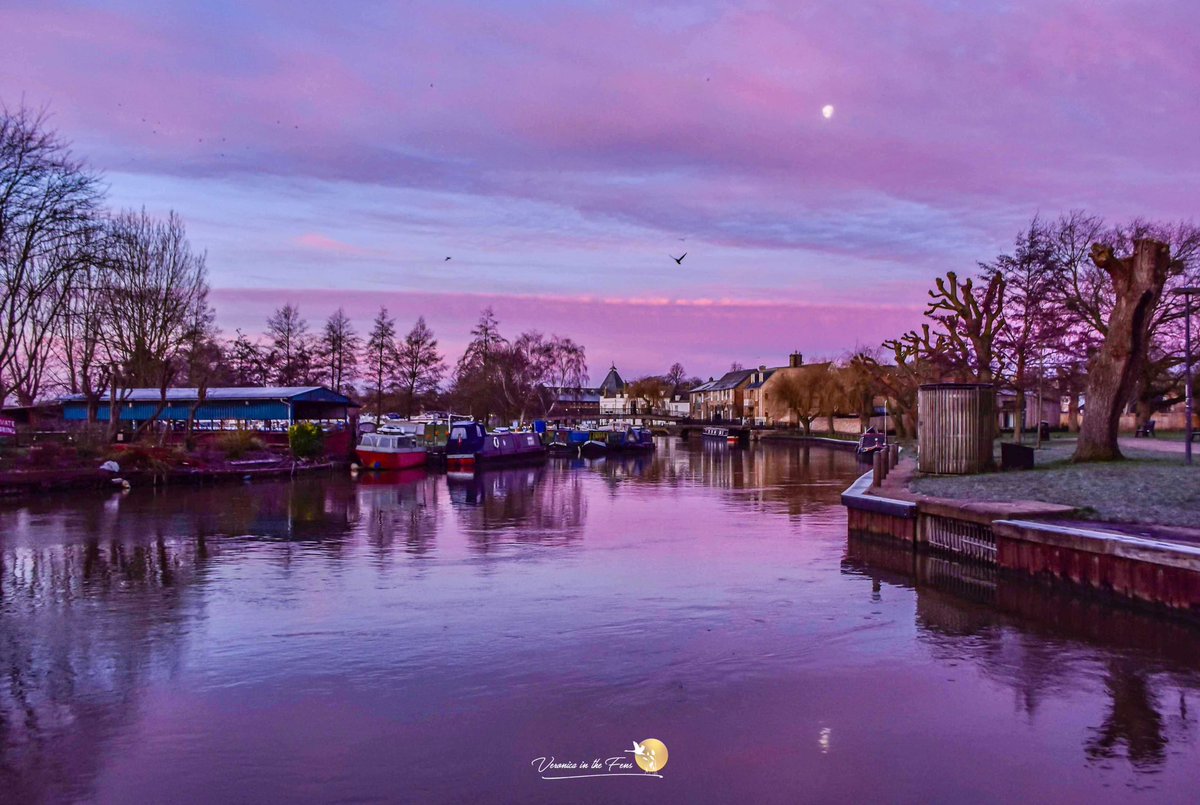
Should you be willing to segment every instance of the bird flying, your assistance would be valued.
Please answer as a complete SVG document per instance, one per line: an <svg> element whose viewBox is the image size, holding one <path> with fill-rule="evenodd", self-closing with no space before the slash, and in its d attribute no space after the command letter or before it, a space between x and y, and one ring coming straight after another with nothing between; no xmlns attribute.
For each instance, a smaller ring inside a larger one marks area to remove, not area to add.
<svg viewBox="0 0 1200 805"><path fill-rule="evenodd" d="M450 256L446 256L444 259L444 261L448 261L452 259Z"/></svg>
<svg viewBox="0 0 1200 805"><path fill-rule="evenodd" d="M633 749L629 750L625 750L626 753L632 753L639 756L645 756L645 750L644 745L640 744L636 741L632 741Z"/></svg>
<svg viewBox="0 0 1200 805"><path fill-rule="evenodd" d="M676 257L669 255L678 265L682 265L682 261L686 256L688 252L684 252L680 257Z"/></svg>

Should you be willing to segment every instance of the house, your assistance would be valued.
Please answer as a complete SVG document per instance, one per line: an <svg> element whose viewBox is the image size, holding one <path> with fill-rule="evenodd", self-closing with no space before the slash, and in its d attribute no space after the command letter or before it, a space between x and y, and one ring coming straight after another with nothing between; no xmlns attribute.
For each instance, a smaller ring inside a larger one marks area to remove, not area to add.
<svg viewBox="0 0 1200 805"><path fill-rule="evenodd" d="M830 366L829 362L805 364L801 352L790 353L787 366L771 368L762 365L756 370L743 398L743 415L747 422L758 425L772 426L781 425L795 426L798 419L796 412L784 398L781 390L786 378L798 378L803 382L821 370L827 370Z"/></svg>
<svg viewBox="0 0 1200 805"><path fill-rule="evenodd" d="M1063 418L1061 398L1057 395L1048 393L1043 395L1040 414L1038 408L1038 395L1034 392L1027 392L1025 400L1025 410L1022 428L1026 431L1036 431L1040 422L1044 421L1054 428L1061 427ZM996 402L997 424L1000 430L1005 431L1014 430L1017 417L1017 406L1016 393L1010 390L1001 390L996 393Z"/></svg>
<svg viewBox="0 0 1200 805"><path fill-rule="evenodd" d="M245 429L263 431L283 431L296 421L313 421L321 424L344 427L349 423L353 409L359 406L348 397L321 386L301 387L223 387L206 389L202 397L198 388L167 388L164 403L162 390L155 388L119 389L115 401L118 419L132 429L149 419L175 427L181 427L190 417L196 430L222 430ZM65 423L82 423L88 420L88 402L86 396L77 394L61 398ZM100 422L109 422L112 402L107 396L95 403L95 419Z"/></svg>
<svg viewBox="0 0 1200 805"><path fill-rule="evenodd" d="M691 406L688 392L683 392L672 396L670 400L666 401L665 406L667 415L679 418L685 418L690 416Z"/></svg>
<svg viewBox="0 0 1200 805"><path fill-rule="evenodd" d="M711 421L740 421L743 415L743 399L745 390L754 375L754 370L732 370L716 380L712 380L689 391L691 418Z"/></svg>

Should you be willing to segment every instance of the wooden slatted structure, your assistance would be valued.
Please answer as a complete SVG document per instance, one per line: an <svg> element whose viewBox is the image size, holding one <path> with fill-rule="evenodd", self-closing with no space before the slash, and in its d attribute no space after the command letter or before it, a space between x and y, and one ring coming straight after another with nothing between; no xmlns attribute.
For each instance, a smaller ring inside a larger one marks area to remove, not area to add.
<svg viewBox="0 0 1200 805"><path fill-rule="evenodd" d="M920 472L936 474L971 474L985 471L994 467L992 436L995 417L995 388L989 384L941 383L920 386L918 394L918 468Z"/></svg>

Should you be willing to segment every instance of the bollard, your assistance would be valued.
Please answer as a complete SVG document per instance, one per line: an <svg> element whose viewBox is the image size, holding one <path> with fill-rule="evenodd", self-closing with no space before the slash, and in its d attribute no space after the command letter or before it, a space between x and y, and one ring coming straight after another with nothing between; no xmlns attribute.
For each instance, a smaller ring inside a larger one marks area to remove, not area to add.
<svg viewBox="0 0 1200 805"><path fill-rule="evenodd" d="M886 474L885 467L885 455L881 450L873 454L873 486L880 487Z"/></svg>
<svg viewBox="0 0 1200 805"><path fill-rule="evenodd" d="M895 468L899 464L900 450L900 445L893 443L888 446L889 460L891 468Z"/></svg>

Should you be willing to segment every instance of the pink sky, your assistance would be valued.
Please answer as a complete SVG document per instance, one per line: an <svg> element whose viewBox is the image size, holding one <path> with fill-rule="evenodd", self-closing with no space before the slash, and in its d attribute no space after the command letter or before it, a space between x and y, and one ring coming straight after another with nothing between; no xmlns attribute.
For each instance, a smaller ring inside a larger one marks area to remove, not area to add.
<svg viewBox="0 0 1200 805"><path fill-rule="evenodd" d="M923 1L656 4L568 2L319 3L315 2L73 3L9 1L0 10L0 26L12 33L0 53L0 101L50 107L55 125L107 179L113 204L182 213L194 245L207 251L221 326L256 329L274 304L293 298L314 323L342 304L363 325L382 300L406 323L422 312L448 347L460 346L478 309L491 302L508 334L530 327L571 336L586 344L594 375L615 360L629 375L662 370L675 359L703 377L740 363L779 362L791 348L830 357L915 323L931 276L992 257L1031 215L1082 207L1110 217L1191 218L1200 163L1194 135L1200 128L1200 51L1193 42L1200 6L1187 0L988 2Z"/></svg>

